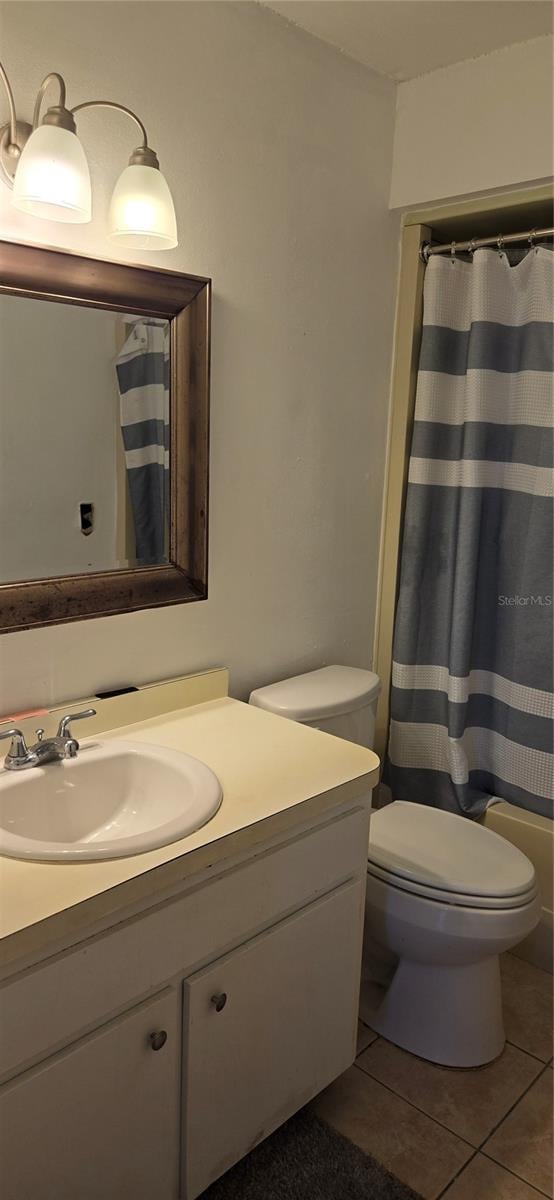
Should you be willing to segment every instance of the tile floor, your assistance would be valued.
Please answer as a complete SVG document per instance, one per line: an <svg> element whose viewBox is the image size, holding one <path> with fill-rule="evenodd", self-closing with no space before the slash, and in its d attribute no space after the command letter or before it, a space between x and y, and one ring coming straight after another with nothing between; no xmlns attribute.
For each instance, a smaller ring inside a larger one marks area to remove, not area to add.
<svg viewBox="0 0 554 1200"><path fill-rule="evenodd" d="M553 1196L552 1139L552 1104L554 1075L552 1069L552 976L509 954L503 957L502 972L507 1044L499 1060L476 1070L453 1070L430 1064L390 1044L360 1022L356 1064L314 1101L315 1112L427 1200L537 1200Z"/></svg>

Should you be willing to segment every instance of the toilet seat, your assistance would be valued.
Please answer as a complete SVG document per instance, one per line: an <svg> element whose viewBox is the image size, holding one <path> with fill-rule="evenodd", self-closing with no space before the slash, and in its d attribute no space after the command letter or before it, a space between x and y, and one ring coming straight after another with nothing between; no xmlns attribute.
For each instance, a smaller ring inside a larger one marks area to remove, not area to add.
<svg viewBox="0 0 554 1200"><path fill-rule="evenodd" d="M367 874L373 878L379 879L395 889L415 895L422 896L431 901L446 903L451 905L486 910L503 910L521 907L527 905L535 899L537 894L537 887L534 883L526 893L513 896L495 897L464 894L424 885L412 880L407 880L375 865L368 861Z"/></svg>
<svg viewBox="0 0 554 1200"><path fill-rule="evenodd" d="M524 906L533 900L537 892L534 868L527 858L514 846L493 832L464 818L444 811L405 801L396 801L371 815L367 873L400 890L443 903L481 909L506 909Z"/></svg>

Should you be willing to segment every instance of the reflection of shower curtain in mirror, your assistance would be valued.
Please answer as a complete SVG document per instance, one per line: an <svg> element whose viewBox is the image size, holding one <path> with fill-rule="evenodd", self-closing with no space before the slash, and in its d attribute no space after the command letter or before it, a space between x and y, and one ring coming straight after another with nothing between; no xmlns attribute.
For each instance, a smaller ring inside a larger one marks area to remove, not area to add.
<svg viewBox="0 0 554 1200"><path fill-rule="evenodd" d="M137 565L157 564L166 560L169 492L169 327L167 322L144 319L134 321L116 361L116 369L120 399L121 425L135 530Z"/></svg>

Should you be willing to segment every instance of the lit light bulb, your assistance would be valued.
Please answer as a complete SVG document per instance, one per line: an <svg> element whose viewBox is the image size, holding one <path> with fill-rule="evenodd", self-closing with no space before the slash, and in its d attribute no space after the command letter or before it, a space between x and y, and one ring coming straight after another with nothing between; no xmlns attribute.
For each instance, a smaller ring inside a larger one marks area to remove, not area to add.
<svg viewBox="0 0 554 1200"><path fill-rule="evenodd" d="M172 248L178 245L175 209L168 185L159 168L139 163L131 163L123 171L116 184L112 197L109 216L109 232L122 246L143 250L155 250Z"/></svg>
<svg viewBox="0 0 554 1200"><path fill-rule="evenodd" d="M90 174L83 148L75 133L60 126L46 124L39 127L32 133L22 152L16 171L13 193L13 203L19 210L38 217L63 222L84 223L90 221L92 211Z"/></svg>

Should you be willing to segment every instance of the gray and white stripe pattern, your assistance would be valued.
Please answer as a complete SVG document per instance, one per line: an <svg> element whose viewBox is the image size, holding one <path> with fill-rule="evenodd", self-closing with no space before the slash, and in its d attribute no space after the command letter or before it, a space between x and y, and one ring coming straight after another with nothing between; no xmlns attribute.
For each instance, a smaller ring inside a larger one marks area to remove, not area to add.
<svg viewBox="0 0 554 1200"><path fill-rule="evenodd" d="M169 482L169 327L167 321L146 318L134 321L115 364L120 396L121 425L135 530L137 564L143 565L166 562Z"/></svg>
<svg viewBox="0 0 554 1200"><path fill-rule="evenodd" d="M552 597L552 575L554 254L547 248L504 253L482 248L468 261L431 256L426 272L423 327L401 559L400 587L395 626L390 733L385 777L394 795L477 817L495 797L551 817L554 799Z"/></svg>

